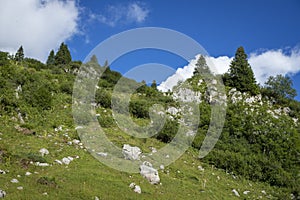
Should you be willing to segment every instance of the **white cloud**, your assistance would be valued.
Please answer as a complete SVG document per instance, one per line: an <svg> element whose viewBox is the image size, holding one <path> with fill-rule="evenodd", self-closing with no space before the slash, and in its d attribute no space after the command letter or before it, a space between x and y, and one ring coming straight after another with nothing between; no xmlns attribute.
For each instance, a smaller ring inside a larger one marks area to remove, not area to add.
<svg viewBox="0 0 300 200"><path fill-rule="evenodd" d="M60 43L68 39L78 32L79 9L77 6L75 1L49 0L13 0L15 1L7 0L1 0L0 13L0 50L14 53L22 44L26 56L36 58L45 61L50 50L58 47Z"/></svg>
<svg viewBox="0 0 300 200"><path fill-rule="evenodd" d="M133 2L135 3L124 4L112 5L108 6L105 13L103 14L98 15L92 14L90 17L91 20L97 20L102 23L112 27L114 27L117 25L122 24L139 23L143 23L147 17L149 13L148 9L145 5L138 2Z"/></svg>
<svg viewBox="0 0 300 200"><path fill-rule="evenodd" d="M249 57L249 62L254 72L256 78L258 82L262 84L266 81L269 76L274 76L279 74L286 75L292 75L300 72L300 50L295 48L296 49L291 50L289 54L285 54L282 50L272 50L266 51L262 53L251 53ZM182 81L192 77L196 62L200 55L197 55L188 65L177 69L175 74L167 78L167 80L161 83L157 88L163 91L166 91L176 85L178 81ZM208 65L214 73L222 74L228 71L230 63L234 57L221 56L216 58L212 57L205 57Z"/></svg>
<svg viewBox="0 0 300 200"><path fill-rule="evenodd" d="M254 53L250 54L249 61L249 62L252 67L257 80L260 83L264 83L269 76L274 76L278 74L287 75L287 74L292 75L300 71L300 51L297 49L292 50L290 54L287 55L283 53L283 51L279 49L280 50L270 50L260 54Z"/></svg>

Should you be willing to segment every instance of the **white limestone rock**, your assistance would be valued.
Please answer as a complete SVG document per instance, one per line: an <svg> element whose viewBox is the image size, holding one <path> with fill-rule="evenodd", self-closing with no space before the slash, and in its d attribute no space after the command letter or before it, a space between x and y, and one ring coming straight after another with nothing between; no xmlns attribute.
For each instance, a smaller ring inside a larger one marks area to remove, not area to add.
<svg viewBox="0 0 300 200"><path fill-rule="evenodd" d="M232 192L233 192L235 196L240 197L240 196L237 190L235 189L233 189Z"/></svg>
<svg viewBox="0 0 300 200"><path fill-rule="evenodd" d="M134 189L134 193L135 192L139 194L141 194L142 191L140 186L139 185L135 185Z"/></svg>
<svg viewBox="0 0 300 200"><path fill-rule="evenodd" d="M6 192L5 191L0 189L0 198L4 198L6 196Z"/></svg>
<svg viewBox="0 0 300 200"><path fill-rule="evenodd" d="M145 178L152 184L159 184L160 180L160 178L157 170L152 167L152 164L146 161L141 165L140 166L140 174Z"/></svg>
<svg viewBox="0 0 300 200"><path fill-rule="evenodd" d="M140 160L140 155L142 152L140 148L138 147L131 146L128 144L124 144L123 148L122 153L124 156L126 160Z"/></svg>
<svg viewBox="0 0 300 200"><path fill-rule="evenodd" d="M43 148L39 150L40 154L43 156L50 154L49 153L49 151L45 148Z"/></svg>

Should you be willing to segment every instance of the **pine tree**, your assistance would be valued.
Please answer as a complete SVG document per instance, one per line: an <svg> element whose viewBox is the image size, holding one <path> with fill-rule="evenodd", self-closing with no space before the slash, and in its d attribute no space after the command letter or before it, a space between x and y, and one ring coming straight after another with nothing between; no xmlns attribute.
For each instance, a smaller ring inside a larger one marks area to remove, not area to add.
<svg viewBox="0 0 300 200"><path fill-rule="evenodd" d="M204 56L202 54L197 61L196 66L196 67L193 73L195 77L195 75L201 75L205 76L209 74L211 74L211 72L207 64Z"/></svg>
<svg viewBox="0 0 300 200"><path fill-rule="evenodd" d="M90 57L90 62L97 64L98 64L98 60L96 56L97 55L92 55L91 59Z"/></svg>
<svg viewBox="0 0 300 200"><path fill-rule="evenodd" d="M47 60L46 63L48 66L56 64L55 63L55 57L54 50L51 50L50 52Z"/></svg>
<svg viewBox="0 0 300 200"><path fill-rule="evenodd" d="M154 79L151 85L151 89L152 88L156 90L157 90L157 84L155 80Z"/></svg>
<svg viewBox="0 0 300 200"><path fill-rule="evenodd" d="M255 79L254 74L249 63L248 64L247 55L245 52L243 47L239 47L236 52L233 60L230 65L228 72L224 74L223 79L226 86L235 87L238 91L245 92L249 92L252 94L257 94L259 90L258 86Z"/></svg>
<svg viewBox="0 0 300 200"><path fill-rule="evenodd" d="M16 53L14 59L16 60L14 61L21 62L24 60L24 51L22 46L20 46L20 47Z"/></svg>
<svg viewBox="0 0 300 200"><path fill-rule="evenodd" d="M58 51L55 56L55 65L60 65L60 64L64 65L69 64L72 60L70 52L67 46L63 43L62 42Z"/></svg>

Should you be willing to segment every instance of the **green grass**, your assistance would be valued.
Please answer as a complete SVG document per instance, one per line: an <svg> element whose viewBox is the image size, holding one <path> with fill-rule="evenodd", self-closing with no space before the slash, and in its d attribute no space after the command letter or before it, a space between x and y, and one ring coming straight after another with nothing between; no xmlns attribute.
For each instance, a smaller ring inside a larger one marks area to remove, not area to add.
<svg viewBox="0 0 300 200"><path fill-rule="evenodd" d="M101 163L84 150L75 145L68 145L64 133L74 134L74 130L70 127L65 126L62 132L54 132L53 128L47 128L42 131L38 131L36 135L24 135L18 132L13 127L17 123L7 118L0 124L1 132L0 149L5 149L9 154L5 162L0 163L0 169L10 171L6 174L0 174L0 189L5 190L7 194L6 199L94 199L96 195L101 199L239 199L232 194L232 189L238 190L242 199L258 199L260 195L264 200L267 197L261 193L262 189L266 191L268 196L277 189L262 183L256 183L239 178L235 179L229 174L206 163L202 163L197 157L197 152L190 148L179 160L166 167L164 171L159 170L162 185L152 185L138 174L131 174L115 170ZM138 146L145 152L150 152L149 147L152 146L159 148L166 145L152 138L144 139L137 139L122 132L116 127L104 129L110 140L114 142L117 146L127 143ZM21 160L28 157L29 154L39 155L39 149L46 148L51 152L43 158L53 166L41 167L29 164L27 168L21 164ZM56 164L54 159L61 159L66 156L79 156L79 158L72 161L69 166ZM136 194L128 187L132 181L141 186L142 190L142 194ZM49 180L53 180L56 184L41 184L38 180L43 177L47 177ZM10 180L16 177L20 183L11 183ZM205 168L204 172L198 171L198 164ZM251 191L247 196L241 193L246 190ZM29 176L24 176L27 171L33 173ZM23 186L23 190L18 190L17 186Z"/></svg>

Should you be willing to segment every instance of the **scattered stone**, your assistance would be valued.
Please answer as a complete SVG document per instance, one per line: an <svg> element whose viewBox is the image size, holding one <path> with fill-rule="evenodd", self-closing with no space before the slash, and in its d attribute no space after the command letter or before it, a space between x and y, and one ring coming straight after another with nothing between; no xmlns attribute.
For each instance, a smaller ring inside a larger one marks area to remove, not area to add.
<svg viewBox="0 0 300 200"><path fill-rule="evenodd" d="M22 177L20 176L22 175L17 175L18 178Z"/></svg>
<svg viewBox="0 0 300 200"><path fill-rule="evenodd" d="M146 161L141 165L140 166L140 174L145 178L152 184L158 184L160 181L159 175L157 170L152 167L152 164Z"/></svg>
<svg viewBox="0 0 300 200"><path fill-rule="evenodd" d="M260 191L265 195L267 194L265 190Z"/></svg>
<svg viewBox="0 0 300 200"><path fill-rule="evenodd" d="M99 197L95 196L95 200L100 200Z"/></svg>
<svg viewBox="0 0 300 200"><path fill-rule="evenodd" d="M198 170L203 172L204 170L204 168L203 167L199 165L198 168Z"/></svg>
<svg viewBox="0 0 300 200"><path fill-rule="evenodd" d="M152 153L156 153L157 151L158 150L154 147L150 147L150 149Z"/></svg>
<svg viewBox="0 0 300 200"><path fill-rule="evenodd" d="M0 198L4 198L6 196L6 192L5 191L0 189Z"/></svg>
<svg viewBox="0 0 300 200"><path fill-rule="evenodd" d="M131 183L130 183L129 187L133 189L134 189L134 188L136 184L133 182Z"/></svg>
<svg viewBox="0 0 300 200"><path fill-rule="evenodd" d="M232 191L234 194L236 196L240 197L240 196L237 190L233 189Z"/></svg>
<svg viewBox="0 0 300 200"><path fill-rule="evenodd" d="M163 170L165 169L164 165L160 165L160 169Z"/></svg>
<svg viewBox="0 0 300 200"><path fill-rule="evenodd" d="M44 163L36 162L36 164L34 165L44 167L51 166L47 163Z"/></svg>
<svg viewBox="0 0 300 200"><path fill-rule="evenodd" d="M166 154L166 158L169 158L171 156L167 155Z"/></svg>
<svg viewBox="0 0 300 200"><path fill-rule="evenodd" d="M244 191L243 194L246 195L251 191Z"/></svg>
<svg viewBox="0 0 300 200"><path fill-rule="evenodd" d="M55 132L62 131L63 127L62 129L62 125L61 125L56 128L54 128L54 130Z"/></svg>
<svg viewBox="0 0 300 200"><path fill-rule="evenodd" d="M97 155L103 157L107 157L108 154L104 152L98 152Z"/></svg>
<svg viewBox="0 0 300 200"><path fill-rule="evenodd" d="M220 180L220 178L221 177L217 176L217 179Z"/></svg>
<svg viewBox="0 0 300 200"><path fill-rule="evenodd" d="M127 144L124 144L122 152L125 158L125 159L130 160L138 160L141 158L139 157L141 153L142 153L140 148L138 147L134 147Z"/></svg>
<svg viewBox="0 0 300 200"><path fill-rule="evenodd" d="M68 158L64 157L62 160L62 163L68 165L70 164L71 160Z"/></svg>
<svg viewBox="0 0 300 200"><path fill-rule="evenodd" d="M33 173L30 172L27 172L26 171L25 176L29 176Z"/></svg>
<svg viewBox="0 0 300 200"><path fill-rule="evenodd" d="M6 172L5 171L0 169L0 174L6 174Z"/></svg>
<svg viewBox="0 0 300 200"><path fill-rule="evenodd" d="M78 145L80 142L80 140L74 139L72 142L76 145Z"/></svg>
<svg viewBox="0 0 300 200"><path fill-rule="evenodd" d="M135 185L134 189L134 193L135 192L139 194L141 194L142 190L141 192L141 189L139 185Z"/></svg>
<svg viewBox="0 0 300 200"><path fill-rule="evenodd" d="M63 164L62 161L56 159L55 162L61 165Z"/></svg>
<svg viewBox="0 0 300 200"><path fill-rule="evenodd" d="M18 186L17 189L19 190L23 190L23 187L22 186Z"/></svg>
<svg viewBox="0 0 300 200"><path fill-rule="evenodd" d="M74 159L74 158L70 156L66 157L71 161L75 160Z"/></svg>
<svg viewBox="0 0 300 200"><path fill-rule="evenodd" d="M43 148L38 151L40 152L42 156L50 154L49 153L49 151L45 148Z"/></svg>
<svg viewBox="0 0 300 200"><path fill-rule="evenodd" d="M16 179L13 179L12 178L11 183L17 183L20 182Z"/></svg>
<svg viewBox="0 0 300 200"><path fill-rule="evenodd" d="M49 194L46 192L44 192L43 195L46 196Z"/></svg>

